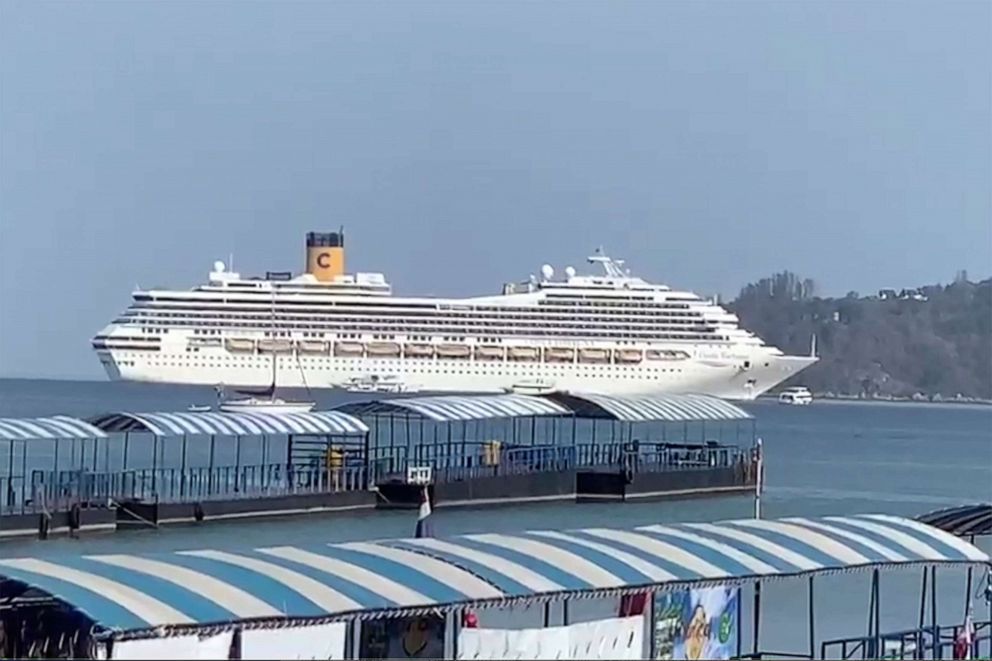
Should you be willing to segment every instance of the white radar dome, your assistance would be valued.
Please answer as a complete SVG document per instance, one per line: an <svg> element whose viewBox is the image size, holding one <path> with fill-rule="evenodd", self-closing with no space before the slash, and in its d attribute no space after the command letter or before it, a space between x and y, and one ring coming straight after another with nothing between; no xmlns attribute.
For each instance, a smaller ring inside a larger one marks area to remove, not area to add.
<svg viewBox="0 0 992 661"><path fill-rule="evenodd" d="M548 264L544 264L541 268L541 273L545 280L550 280L554 274L554 270L552 266Z"/></svg>
<svg viewBox="0 0 992 661"><path fill-rule="evenodd" d="M215 272L221 273L225 271L226 266L223 261L218 260L214 262L213 266Z"/></svg>
<svg viewBox="0 0 992 661"><path fill-rule="evenodd" d="M572 278L576 276L576 270L573 266L569 266L565 268L565 273L568 278Z"/></svg>

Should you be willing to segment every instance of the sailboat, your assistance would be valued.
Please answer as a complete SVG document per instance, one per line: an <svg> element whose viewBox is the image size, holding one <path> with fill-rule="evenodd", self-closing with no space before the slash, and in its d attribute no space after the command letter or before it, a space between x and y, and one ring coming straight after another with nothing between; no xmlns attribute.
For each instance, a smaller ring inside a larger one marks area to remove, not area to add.
<svg viewBox="0 0 992 661"><path fill-rule="evenodd" d="M276 414L305 413L310 411L315 407L316 403L312 401L290 401L275 397L278 367L278 355L274 350L272 354L272 380L270 385L260 392L242 391L253 396L240 399L230 400L220 402L218 407L220 411L230 413L255 413ZM275 325L275 293L273 288L272 303L273 328ZM218 391L219 397L222 391Z"/></svg>

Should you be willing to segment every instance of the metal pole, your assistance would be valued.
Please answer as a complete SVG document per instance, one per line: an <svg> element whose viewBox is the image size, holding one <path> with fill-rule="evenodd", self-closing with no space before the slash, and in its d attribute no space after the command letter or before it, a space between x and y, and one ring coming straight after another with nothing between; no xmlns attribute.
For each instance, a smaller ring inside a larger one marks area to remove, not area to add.
<svg viewBox="0 0 992 661"><path fill-rule="evenodd" d="M21 480L22 487L21 490L21 508L23 514L27 490L27 457L28 447L26 441L22 441L22 457Z"/></svg>
<svg viewBox="0 0 992 661"><path fill-rule="evenodd" d="M563 600L562 611L562 622L563 626L568 626L569 622L569 600Z"/></svg>
<svg viewBox="0 0 992 661"><path fill-rule="evenodd" d="M187 443L188 437L183 435L181 454L180 480L181 478L180 487L180 496L185 497L186 474L187 452Z"/></svg>
<svg viewBox="0 0 992 661"><path fill-rule="evenodd" d="M551 602L545 602L544 606L543 627L548 628L550 625L550 618Z"/></svg>
<svg viewBox="0 0 992 661"><path fill-rule="evenodd" d="M742 590L738 585L737 590L736 626L737 635L736 656L740 659L743 649L743 642L741 633L743 621L741 604L742 600ZM649 629L652 633L654 629L653 624L655 615L654 611L655 601L655 595L652 593L650 602L651 608L651 618L648 623ZM655 652L654 637L652 634L651 639L651 643L649 648L651 653L649 658L655 658Z"/></svg>
<svg viewBox="0 0 992 661"><path fill-rule="evenodd" d="M127 470L128 457L130 434L130 432L125 432L124 435L123 453L122 460L122 470Z"/></svg>
<svg viewBox="0 0 992 661"><path fill-rule="evenodd" d="M922 630L925 625L926 606L928 586L928 572L925 566L922 572L922 582L918 629Z"/></svg>
<svg viewBox="0 0 992 661"><path fill-rule="evenodd" d="M757 439L756 446L756 450L757 454L755 464L756 475L755 484L754 509L754 518L761 519L761 494L763 487L763 452L761 439Z"/></svg>
<svg viewBox="0 0 992 661"><path fill-rule="evenodd" d="M234 479L235 479L234 489L236 493L240 491L240 469L241 447L241 435L236 435L236 462Z"/></svg>
<svg viewBox="0 0 992 661"><path fill-rule="evenodd" d="M964 614L966 618L971 608L971 601L973 578L973 567L970 566L967 568L966 579L965 603Z"/></svg>
<svg viewBox="0 0 992 661"><path fill-rule="evenodd" d="M760 625L761 601L761 581L755 581L753 611L753 644L752 649L753 653L757 658L759 647Z"/></svg>
<svg viewBox="0 0 992 661"><path fill-rule="evenodd" d="M157 471L158 449L158 442L159 438L156 433L153 437L153 447L152 452L153 456L152 469L152 481L151 488L153 494L157 494Z"/></svg>
<svg viewBox="0 0 992 661"><path fill-rule="evenodd" d="M941 658L941 649L940 645L938 624L937 617L937 596L936 565L931 568L931 624L933 640L933 658L937 659Z"/></svg>
<svg viewBox="0 0 992 661"><path fill-rule="evenodd" d="M880 593L879 570L873 570L874 611L873 615L874 621L873 629L874 631L874 652L873 656L878 657L881 653L880 614Z"/></svg>
<svg viewBox="0 0 992 661"><path fill-rule="evenodd" d="M809 611L808 614L809 636L809 651L810 659L815 659L815 628L814 605L814 577L810 576L808 580Z"/></svg>

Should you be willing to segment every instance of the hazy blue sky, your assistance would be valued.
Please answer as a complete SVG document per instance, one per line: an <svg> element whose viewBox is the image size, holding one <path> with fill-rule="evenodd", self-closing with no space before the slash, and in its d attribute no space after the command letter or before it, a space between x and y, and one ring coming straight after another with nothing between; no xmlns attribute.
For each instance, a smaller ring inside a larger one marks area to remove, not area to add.
<svg viewBox="0 0 992 661"><path fill-rule="evenodd" d="M300 269L305 231L346 227L349 269L385 271L398 293L467 294L492 292L549 262L561 269L602 244L643 276L705 293L734 294L743 283L785 268L816 279L827 294L946 281L960 268L986 277L992 262L992 2L964 2L578 2L10 2L0 2L0 375L101 375L89 338L127 305L133 285L190 287L203 279L212 261L233 252L240 271Z"/></svg>

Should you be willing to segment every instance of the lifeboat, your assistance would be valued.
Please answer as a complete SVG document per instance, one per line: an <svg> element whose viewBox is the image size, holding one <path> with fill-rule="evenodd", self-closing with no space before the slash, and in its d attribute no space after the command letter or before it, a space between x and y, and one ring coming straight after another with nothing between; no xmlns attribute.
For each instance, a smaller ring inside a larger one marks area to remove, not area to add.
<svg viewBox="0 0 992 661"><path fill-rule="evenodd" d="M575 355L575 349L553 347L545 349L545 362L573 362Z"/></svg>
<svg viewBox="0 0 992 661"><path fill-rule="evenodd" d="M610 356L610 352L608 349L596 348L585 348L579 350L579 361L587 363L604 363L609 362Z"/></svg>
<svg viewBox="0 0 992 661"><path fill-rule="evenodd" d="M434 348L431 344L412 343L404 345L404 355L407 357L416 358L427 357L425 358L433 357L434 353Z"/></svg>
<svg viewBox="0 0 992 661"><path fill-rule="evenodd" d="M538 361L540 352L538 348L532 347L510 347L508 350L508 359L515 361Z"/></svg>
<svg viewBox="0 0 992 661"><path fill-rule="evenodd" d="M328 343L323 341L309 340L301 340L297 342L297 348L300 353L309 354L326 354L328 351Z"/></svg>
<svg viewBox="0 0 992 661"><path fill-rule="evenodd" d="M456 358L460 359L467 358L471 355L471 350L469 346L461 344L442 344L437 347L436 352L438 357L449 358Z"/></svg>
<svg viewBox="0 0 992 661"><path fill-rule="evenodd" d="M266 353L288 353L292 351L292 342L287 339L264 339L258 341L258 351Z"/></svg>
<svg viewBox="0 0 992 661"><path fill-rule="evenodd" d="M366 350L368 356L399 356L400 352L400 346L398 343L390 342L372 342L367 345Z"/></svg>
<svg viewBox="0 0 992 661"><path fill-rule="evenodd" d="M642 361L643 357L642 351L638 349L620 349L616 351L616 362L623 363L638 363Z"/></svg>
<svg viewBox="0 0 992 661"><path fill-rule="evenodd" d="M255 351L255 341L248 339L229 338L225 342L225 347L229 352L240 353L250 353Z"/></svg>
<svg viewBox="0 0 992 661"><path fill-rule="evenodd" d="M502 347L490 346L478 346L475 350L475 358L478 360L502 360L504 356L504 350Z"/></svg>
<svg viewBox="0 0 992 661"><path fill-rule="evenodd" d="M364 345L359 342L336 342L334 346L334 355L347 357L358 356L362 356L364 353Z"/></svg>

